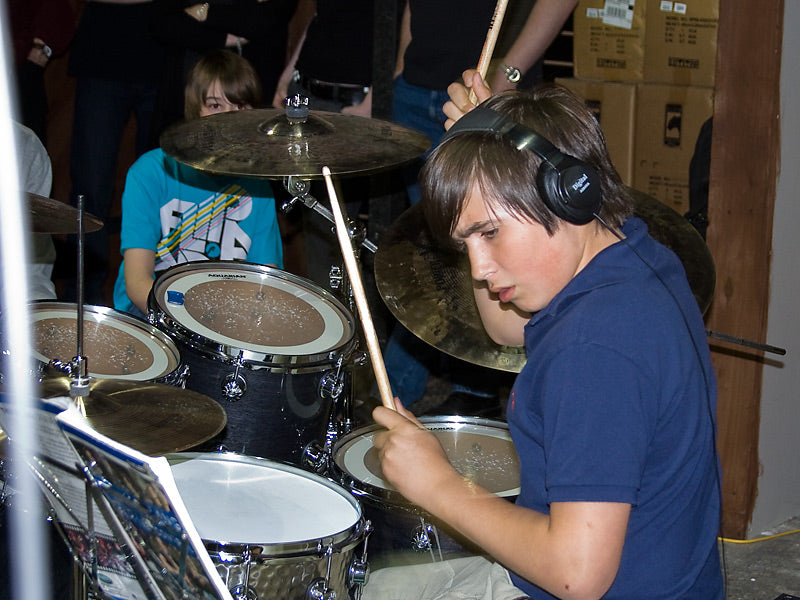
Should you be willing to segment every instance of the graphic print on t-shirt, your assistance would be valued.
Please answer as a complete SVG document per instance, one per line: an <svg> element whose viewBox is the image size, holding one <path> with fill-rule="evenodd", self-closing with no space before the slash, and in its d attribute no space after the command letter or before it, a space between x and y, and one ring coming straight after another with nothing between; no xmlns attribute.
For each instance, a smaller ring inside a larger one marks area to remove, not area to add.
<svg viewBox="0 0 800 600"><path fill-rule="evenodd" d="M191 261L206 260L245 260L252 240L241 228L239 223L249 216L252 209L252 198L239 186L234 184L199 204L178 199L173 199L161 207L162 238L156 249L156 272L174 265Z"/></svg>

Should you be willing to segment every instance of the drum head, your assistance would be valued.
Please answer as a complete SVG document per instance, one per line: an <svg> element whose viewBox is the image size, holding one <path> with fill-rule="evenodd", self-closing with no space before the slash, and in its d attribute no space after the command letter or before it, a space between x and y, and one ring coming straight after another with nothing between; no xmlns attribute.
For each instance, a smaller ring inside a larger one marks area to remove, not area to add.
<svg viewBox="0 0 800 600"><path fill-rule="evenodd" d="M419 419L440 441L450 461L459 473L500 497L516 496L519 492L519 461L506 424L491 420L456 416L452 417L424 417ZM381 428L375 424L349 433L334 448L334 460L337 468L352 479L352 485L362 492L377 496L400 495L384 478L380 468L380 462L373 444L373 437Z"/></svg>
<svg viewBox="0 0 800 600"><path fill-rule="evenodd" d="M346 535L361 519L361 506L348 492L332 482L314 474L281 463L235 454L207 453L177 453L168 456L175 482L190 516L203 540L222 544L276 546L287 548L293 544L322 540L335 540Z"/></svg>
<svg viewBox="0 0 800 600"><path fill-rule="evenodd" d="M179 351L171 339L162 332L144 321L122 312L105 307L84 306L83 333L83 353L87 359L89 375L96 378L126 379L140 381L156 380L165 376L177 369L180 363ZM32 303L29 307L32 323L33 356L44 365L55 359L66 364L77 355L77 304L45 301Z"/></svg>
<svg viewBox="0 0 800 600"><path fill-rule="evenodd" d="M221 350L232 356L238 356L240 350L248 350L247 361L287 362L278 357L297 357L324 356L348 343L354 335L353 319L345 307L330 294L306 280L275 268L236 262L201 262L182 264L167 270L157 279L149 299L149 309L158 314L158 320L172 334L195 347L204 345L216 353ZM198 335L206 341L198 343Z"/></svg>

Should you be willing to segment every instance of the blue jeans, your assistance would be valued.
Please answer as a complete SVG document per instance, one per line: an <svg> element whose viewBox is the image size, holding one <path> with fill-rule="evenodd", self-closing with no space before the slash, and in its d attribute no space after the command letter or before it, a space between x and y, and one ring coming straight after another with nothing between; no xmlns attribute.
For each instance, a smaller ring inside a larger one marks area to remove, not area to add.
<svg viewBox="0 0 800 600"><path fill-rule="evenodd" d="M393 90L392 113L392 121L398 124L420 132L426 135L431 140L431 147L421 158L410 165L403 171L410 204L416 204L420 198L420 190L417 179L420 170L425 160L430 153L439 143L445 132L444 125L446 117L441 109L449 97L446 91L429 89L412 85L405 81L401 75L395 79Z"/></svg>
<svg viewBox="0 0 800 600"><path fill-rule="evenodd" d="M86 302L90 304L106 305L103 290L108 273L109 239L110 228L108 221L115 190L115 181L119 150L125 127L132 112L136 120L135 157L149 149L148 138L157 92L157 85L88 77L78 77L76 84L73 127L71 144L70 173L72 185L71 196L73 203L81 193L84 197L84 211L101 219L105 225L100 230L86 235L84 245ZM72 286L67 286L64 300L74 300Z"/></svg>

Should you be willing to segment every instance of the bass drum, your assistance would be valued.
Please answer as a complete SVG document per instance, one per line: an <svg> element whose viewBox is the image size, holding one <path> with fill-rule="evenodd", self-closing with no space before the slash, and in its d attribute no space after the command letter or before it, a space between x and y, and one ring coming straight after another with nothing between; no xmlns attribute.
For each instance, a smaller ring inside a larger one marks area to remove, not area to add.
<svg viewBox="0 0 800 600"><path fill-rule="evenodd" d="M182 383L183 370L179 351L175 343L164 333L145 321L123 312L105 307L84 305L83 310L83 353L86 357L89 376L100 379L118 379L138 381L149 381L177 385ZM39 366L40 374L46 376L63 376L69 372L69 363L77 355L77 304L52 301L37 301L29 305L32 334L32 353Z"/></svg>
<svg viewBox="0 0 800 600"><path fill-rule="evenodd" d="M185 387L215 399L227 412L227 425L223 432L203 446L302 465L306 447L311 444L324 445L330 426L335 401L347 402L346 383L350 373L349 362L354 343L354 323L350 312L330 294L304 279L275 268L238 262L204 262L173 266L158 277L147 300L150 321L175 340L189 369Z"/></svg>
<svg viewBox="0 0 800 600"><path fill-rule="evenodd" d="M372 523L373 529L369 544L370 566L374 568L435 561L481 553L478 548L425 511L407 501L383 478L377 451L373 445L373 437L381 428L376 424L351 432L335 444L333 458L334 477L360 499L366 516ZM482 487L501 497L512 500L519 494L519 461L506 423L487 419L456 416L432 416L418 419L439 439L452 465L463 475Z"/></svg>
<svg viewBox="0 0 800 600"><path fill-rule="evenodd" d="M347 599L365 582L368 569L363 551L369 530L358 501L350 494L332 481L292 466L235 454L205 453L177 453L167 456L181 498L220 575L234 598L253 600L329 598Z"/></svg>

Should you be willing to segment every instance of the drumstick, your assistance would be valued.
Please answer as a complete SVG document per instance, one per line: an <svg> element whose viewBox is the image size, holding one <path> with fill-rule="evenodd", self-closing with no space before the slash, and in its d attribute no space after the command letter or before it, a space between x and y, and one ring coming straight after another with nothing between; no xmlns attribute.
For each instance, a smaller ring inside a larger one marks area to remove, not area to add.
<svg viewBox="0 0 800 600"><path fill-rule="evenodd" d="M504 16L508 0L498 0L486 39L482 50L477 69L483 80L485 78L499 34ZM477 98L474 92L470 89L469 99L472 104L477 104Z"/></svg>
<svg viewBox="0 0 800 600"><path fill-rule="evenodd" d="M359 269L357 265L351 240L344 219L341 206L335 191L331 177L331 172L327 166L323 166L322 172L325 179L336 226L337 235L344 259L345 265L350 278L358 312L361 319L373 368L378 384L382 403L385 407L395 410L395 405L378 341L370 313Z"/></svg>

